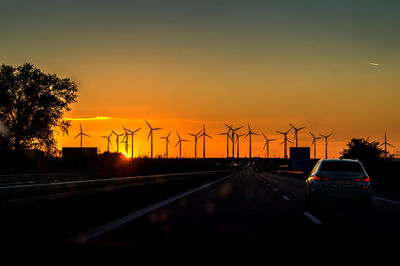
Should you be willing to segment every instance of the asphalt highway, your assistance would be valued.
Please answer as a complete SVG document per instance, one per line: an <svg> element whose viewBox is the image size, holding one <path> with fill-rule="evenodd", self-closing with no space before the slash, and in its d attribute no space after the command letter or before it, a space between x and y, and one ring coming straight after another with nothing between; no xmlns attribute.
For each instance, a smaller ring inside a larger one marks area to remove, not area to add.
<svg viewBox="0 0 400 266"><path fill-rule="evenodd" d="M226 176L209 185L184 195L179 195L166 204L161 204L152 208L133 211L130 216L121 217L91 231L83 232L71 239L78 245L105 247L146 248L152 249L169 248L174 249L187 247L206 248L282 248L329 247L331 251L340 252L346 250L361 250L377 243L381 246L394 244L400 235L400 204L395 201L388 201L384 198L374 196L372 206L367 207L351 202L325 202L309 208L305 205L304 190L304 181L295 178L269 173L258 173L249 168ZM97 230L99 236L87 234ZM119 224L114 228L115 223Z"/></svg>
<svg viewBox="0 0 400 266"><path fill-rule="evenodd" d="M400 235L400 202L388 199L381 195L373 197L372 206L368 207L351 202L325 202L312 207L306 206L304 196L304 181L296 178L264 172L259 173L249 168L238 171L200 173L188 179L181 178L171 181L124 188L97 191L93 193L20 206L4 207L0 230L3 245L49 245L67 248L98 249L119 248L135 250L146 249L181 249L190 247L195 249L246 248L323 248L330 247L330 251L341 252L345 248L362 249L378 243L382 246L397 242Z"/></svg>

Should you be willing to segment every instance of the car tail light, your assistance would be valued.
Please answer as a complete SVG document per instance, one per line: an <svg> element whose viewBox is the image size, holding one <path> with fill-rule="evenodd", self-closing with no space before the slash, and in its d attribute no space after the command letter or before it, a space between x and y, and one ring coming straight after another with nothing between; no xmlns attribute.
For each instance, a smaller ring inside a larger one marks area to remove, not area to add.
<svg viewBox="0 0 400 266"><path fill-rule="evenodd" d="M314 180L319 181L328 181L328 178L326 177L322 177L315 175L314 178Z"/></svg>
<svg viewBox="0 0 400 266"><path fill-rule="evenodd" d="M355 180L358 182L370 182L370 178L368 176L364 176L366 177L358 178Z"/></svg>

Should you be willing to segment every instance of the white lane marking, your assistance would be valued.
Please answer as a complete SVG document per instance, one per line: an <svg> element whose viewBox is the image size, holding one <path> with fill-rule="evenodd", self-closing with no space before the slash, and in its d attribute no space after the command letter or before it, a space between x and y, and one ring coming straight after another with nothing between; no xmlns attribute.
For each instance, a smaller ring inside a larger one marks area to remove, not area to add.
<svg viewBox="0 0 400 266"><path fill-rule="evenodd" d="M80 244L88 241L94 238L112 230L129 222L144 215L161 207L195 192L199 191L233 176L233 175L237 173L234 173L225 177L212 182L191 190L182 193L175 196L162 201L151 205L139 210L133 212L125 216L116 219L83 233L69 239L70 242L78 243Z"/></svg>
<svg viewBox="0 0 400 266"><path fill-rule="evenodd" d="M376 196L372 196L373 199L378 200L384 201L390 203L398 205L400 205L400 202L398 201L391 200L384 198Z"/></svg>
<svg viewBox="0 0 400 266"><path fill-rule="evenodd" d="M316 224L321 224L323 223L308 212L302 212L303 214L313 222Z"/></svg>
<svg viewBox="0 0 400 266"><path fill-rule="evenodd" d="M276 188L272 188L273 191L276 192L279 190Z"/></svg>
<svg viewBox="0 0 400 266"><path fill-rule="evenodd" d="M288 201L290 200L290 198L284 195L282 195L282 198Z"/></svg>

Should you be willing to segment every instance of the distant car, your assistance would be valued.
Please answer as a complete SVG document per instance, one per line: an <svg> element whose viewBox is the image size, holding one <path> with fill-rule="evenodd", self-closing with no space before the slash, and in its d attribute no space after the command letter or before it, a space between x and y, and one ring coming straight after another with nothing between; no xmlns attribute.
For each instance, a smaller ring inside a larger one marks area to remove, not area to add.
<svg viewBox="0 0 400 266"><path fill-rule="evenodd" d="M307 203L314 203L318 200L347 199L357 200L367 205L371 204L371 186L370 179L363 166L358 160L342 159L322 159L317 162L306 181L306 191L305 191Z"/></svg>

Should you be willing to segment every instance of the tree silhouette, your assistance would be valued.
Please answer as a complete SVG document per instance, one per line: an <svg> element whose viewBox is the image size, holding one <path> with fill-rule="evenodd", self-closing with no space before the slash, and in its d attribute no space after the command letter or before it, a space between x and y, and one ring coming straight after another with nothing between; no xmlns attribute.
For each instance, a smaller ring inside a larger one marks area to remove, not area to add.
<svg viewBox="0 0 400 266"><path fill-rule="evenodd" d="M22 65L15 67L3 64L0 68L0 123L8 130L3 130L3 134L0 134L2 149L12 149L17 150L24 149L37 148L50 152L55 151L56 146L55 131L58 129L67 134L70 126L70 122L62 119L64 112L70 110L69 105L76 100L76 96L77 89L76 84L67 78L61 79L54 74L45 74L28 62Z"/></svg>
<svg viewBox="0 0 400 266"><path fill-rule="evenodd" d="M357 159L364 164L374 164L380 160L394 157L379 147L380 142L374 141L369 141L369 138L365 139L366 138L354 138L346 145L347 149L346 147L341 154L341 158L353 159Z"/></svg>

